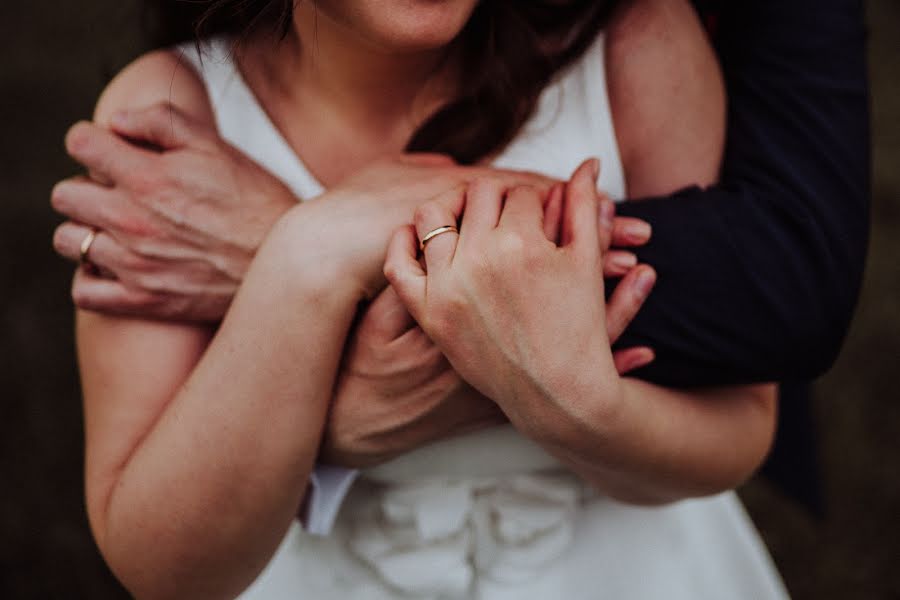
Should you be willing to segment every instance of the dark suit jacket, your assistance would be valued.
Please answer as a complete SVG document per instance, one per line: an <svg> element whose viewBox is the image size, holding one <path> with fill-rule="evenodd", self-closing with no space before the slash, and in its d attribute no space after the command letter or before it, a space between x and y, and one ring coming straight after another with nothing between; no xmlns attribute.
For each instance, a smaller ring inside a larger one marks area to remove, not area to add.
<svg viewBox="0 0 900 600"><path fill-rule="evenodd" d="M706 190L690 188L668 197L621 204L619 213L644 218L654 226L653 242L638 252L640 259L654 266L660 275L655 290L619 346L650 345L657 351L657 361L638 373L644 379L671 386L696 386L726 383L811 380L831 368L846 334L860 288L868 239L870 180L869 105L863 8L861 0L728 0L697 3L709 20L726 80L729 108L726 151L719 185ZM782 401L786 415L774 457L788 485L811 473L807 447L784 445L810 436L802 391Z"/></svg>

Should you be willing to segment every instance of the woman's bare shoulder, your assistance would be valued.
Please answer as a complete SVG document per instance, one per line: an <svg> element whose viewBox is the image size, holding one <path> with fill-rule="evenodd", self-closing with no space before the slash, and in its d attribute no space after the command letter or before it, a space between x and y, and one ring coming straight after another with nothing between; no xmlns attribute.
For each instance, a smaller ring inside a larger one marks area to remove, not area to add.
<svg viewBox="0 0 900 600"><path fill-rule="evenodd" d="M95 121L106 126L114 113L123 110L141 109L161 103L170 103L193 118L209 124L214 123L213 111L203 82L191 63L174 50L158 50L143 55L124 69L110 82L98 101L95 112Z"/></svg>
<svg viewBox="0 0 900 600"><path fill-rule="evenodd" d="M716 56L698 16L688 0L633 0L624 3L611 22L606 39L607 49L606 56L610 101L631 198L666 194L690 185L708 186L717 181L724 144L726 107L724 85Z"/></svg>

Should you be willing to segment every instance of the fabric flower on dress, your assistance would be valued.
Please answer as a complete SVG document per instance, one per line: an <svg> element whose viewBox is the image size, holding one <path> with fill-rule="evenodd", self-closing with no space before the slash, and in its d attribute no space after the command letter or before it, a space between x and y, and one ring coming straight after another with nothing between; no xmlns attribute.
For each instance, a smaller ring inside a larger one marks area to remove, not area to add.
<svg viewBox="0 0 900 600"><path fill-rule="evenodd" d="M480 577L510 583L524 583L547 564L562 555L572 542L576 509L585 492L585 487L576 477L562 473L552 473L457 481L444 480L384 487L371 501L353 514L354 524L348 542L354 554L373 569L388 586L409 596L423 598L453 598L467 595Z"/></svg>

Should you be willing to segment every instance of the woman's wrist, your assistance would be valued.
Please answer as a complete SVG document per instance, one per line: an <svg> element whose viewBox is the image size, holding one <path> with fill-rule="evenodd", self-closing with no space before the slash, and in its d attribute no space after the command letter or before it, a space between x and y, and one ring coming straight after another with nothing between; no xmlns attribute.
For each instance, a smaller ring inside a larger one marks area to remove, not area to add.
<svg viewBox="0 0 900 600"><path fill-rule="evenodd" d="M624 502L651 505L668 502L680 496L660 493L657 477L648 473L647 456L636 451L636 441L644 438L642 425L630 399L640 391L632 386L634 382L615 373L611 376L602 373L603 369L595 368L590 376L572 382L564 391L557 393L545 404L548 408L534 420L535 426L528 435L600 492Z"/></svg>
<svg viewBox="0 0 900 600"><path fill-rule="evenodd" d="M626 384L609 360L589 360L584 367L576 369L567 368L557 376L535 378L513 394L512 402L501 399L498 403L522 432L547 448L556 448L570 455L589 454L596 459L604 455L603 447L618 436L623 427L626 399Z"/></svg>
<svg viewBox="0 0 900 600"><path fill-rule="evenodd" d="M368 289L363 274L350 255L341 248L341 238L319 218L319 214L303 205L298 205L283 214L274 226L264 242L254 262L267 263L267 268L276 270L291 288L302 294L312 293L360 301L368 295Z"/></svg>

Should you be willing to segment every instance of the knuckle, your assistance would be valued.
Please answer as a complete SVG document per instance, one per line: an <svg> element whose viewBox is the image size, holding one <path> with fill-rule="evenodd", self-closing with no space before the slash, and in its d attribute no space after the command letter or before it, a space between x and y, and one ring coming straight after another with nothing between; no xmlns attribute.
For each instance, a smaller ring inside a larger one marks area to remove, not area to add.
<svg viewBox="0 0 900 600"><path fill-rule="evenodd" d="M511 188L507 196L515 201L532 200L538 197L538 189L531 184L523 182L519 182Z"/></svg>
<svg viewBox="0 0 900 600"><path fill-rule="evenodd" d="M402 279L400 270L394 259L389 257L386 261L383 268L383 273L386 279L390 284L395 286L402 285Z"/></svg>
<svg viewBox="0 0 900 600"><path fill-rule="evenodd" d="M125 244L132 253L138 256L143 256L148 257L153 256L154 245L153 241L142 236L138 235L125 238Z"/></svg>
<svg viewBox="0 0 900 600"><path fill-rule="evenodd" d="M134 300L141 306L153 302L156 296L165 293L167 289L163 278L154 273L150 273L137 271L131 274L128 278L133 285L141 291L140 297Z"/></svg>
<svg viewBox="0 0 900 600"><path fill-rule="evenodd" d="M500 184L500 180L497 176L485 174L480 174L471 181L468 187L469 193L475 194L486 193L492 190Z"/></svg>
<svg viewBox="0 0 900 600"><path fill-rule="evenodd" d="M135 246L147 244L146 240L159 237L160 233L147 218L140 214L130 213L122 210L118 207L109 207L105 217L111 228L117 231L128 239L132 240L132 246L135 251L140 251Z"/></svg>
<svg viewBox="0 0 900 600"><path fill-rule="evenodd" d="M526 255L529 246L521 233L513 230L506 230L499 235L498 244L498 253L511 257L518 257Z"/></svg>
<svg viewBox="0 0 900 600"><path fill-rule="evenodd" d="M131 251L125 251L119 260L120 266L126 270L135 273L150 273L155 272L155 262L150 260L139 254Z"/></svg>
<svg viewBox="0 0 900 600"><path fill-rule="evenodd" d="M168 239L162 235L147 235L145 230L142 234L127 238L127 245L130 250L137 255L146 259L152 260L158 258L162 258L167 255L166 246Z"/></svg>

